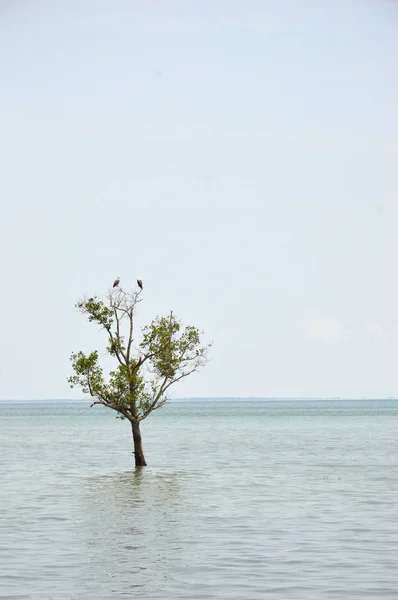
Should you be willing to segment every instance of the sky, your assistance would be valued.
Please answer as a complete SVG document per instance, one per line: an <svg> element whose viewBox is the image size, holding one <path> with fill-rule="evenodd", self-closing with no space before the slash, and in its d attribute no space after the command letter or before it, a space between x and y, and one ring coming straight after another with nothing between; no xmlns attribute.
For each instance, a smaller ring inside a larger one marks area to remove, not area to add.
<svg viewBox="0 0 398 600"><path fill-rule="evenodd" d="M75 311L74 303L86 294L102 296L118 275L126 289L132 289L138 276L144 281L144 298L137 317L137 328L171 310L185 323L198 326L213 345L207 368L175 386L173 396L342 397L398 397L398 281L396 263L398 252L398 2L383 0L299 0L62 0L0 0L0 161L0 230L1 276L0 399L80 398L82 393L68 388L71 351L104 348L104 334Z"/></svg>

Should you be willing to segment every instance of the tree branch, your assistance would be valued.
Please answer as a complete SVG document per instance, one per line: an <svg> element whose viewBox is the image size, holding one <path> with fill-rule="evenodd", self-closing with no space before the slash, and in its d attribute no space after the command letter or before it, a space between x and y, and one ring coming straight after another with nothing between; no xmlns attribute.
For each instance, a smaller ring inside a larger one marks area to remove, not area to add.
<svg viewBox="0 0 398 600"><path fill-rule="evenodd" d="M198 370L198 366L195 365L192 369L188 371L183 373L178 377L170 379L166 376L157 394L156 395L155 400L151 403L149 407L144 413L140 420L142 420L148 416L152 411L156 409L159 402L161 401L162 397L170 386L188 376ZM168 379L170 381L167 383Z"/></svg>
<svg viewBox="0 0 398 600"><path fill-rule="evenodd" d="M117 347L117 344L112 333L111 329L109 328L107 331L109 335L111 342L113 350L114 349L118 362L122 365L124 364L120 357L119 351Z"/></svg>
<svg viewBox="0 0 398 600"><path fill-rule="evenodd" d="M87 378L87 383L89 390L91 396L93 397L94 395L90 381L90 378L88 373Z"/></svg>
<svg viewBox="0 0 398 600"><path fill-rule="evenodd" d="M178 377L170 379L166 375L154 400L149 407L144 413L141 420L147 417L152 411L156 409L157 405L162 398L162 397L170 386L191 374L196 371L198 367L195 365L191 370L183 373Z"/></svg>
<svg viewBox="0 0 398 600"><path fill-rule="evenodd" d="M139 358L137 362L132 369L133 373L143 366L142 365L148 360L154 356L154 353L152 353L145 355L142 359L142 357Z"/></svg>
<svg viewBox="0 0 398 600"><path fill-rule="evenodd" d="M133 325L134 307L132 306L128 314L129 320L129 334L127 346L127 364L131 363L130 362L130 358L131 348L133 340Z"/></svg>
<svg viewBox="0 0 398 600"><path fill-rule="evenodd" d="M119 287L116 293L115 289L108 294L108 299L116 320L116 334L118 342L120 343L121 336L121 329L120 324L124 317L128 316L129 322L129 334L125 353L120 344L118 351L123 359L123 363L120 359L121 364L128 366L130 361L131 347L133 339L133 326L134 308L137 303L140 302L139 293L129 294ZM118 314L120 310L121 316Z"/></svg>
<svg viewBox="0 0 398 600"><path fill-rule="evenodd" d="M148 408L143 414L140 419L141 421L145 418L155 409L157 404L161 398L166 388L164 387L168 379L168 378L166 375L156 395L155 394L155 398L149 406Z"/></svg>
<svg viewBox="0 0 398 600"><path fill-rule="evenodd" d="M164 392L173 384L188 376L196 371L198 367L196 366L189 371L182 373L179 377L175 378L174 378L165 386L164 391Z"/></svg>

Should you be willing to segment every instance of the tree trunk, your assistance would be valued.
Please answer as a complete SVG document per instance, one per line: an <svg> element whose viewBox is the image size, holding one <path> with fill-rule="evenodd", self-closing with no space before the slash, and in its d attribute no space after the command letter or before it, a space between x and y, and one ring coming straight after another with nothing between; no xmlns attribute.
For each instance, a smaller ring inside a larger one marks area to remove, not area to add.
<svg viewBox="0 0 398 600"><path fill-rule="evenodd" d="M135 465L136 467L141 466L146 466L147 464L145 460L142 443L139 421L134 421L130 424L132 424L132 430L134 445Z"/></svg>

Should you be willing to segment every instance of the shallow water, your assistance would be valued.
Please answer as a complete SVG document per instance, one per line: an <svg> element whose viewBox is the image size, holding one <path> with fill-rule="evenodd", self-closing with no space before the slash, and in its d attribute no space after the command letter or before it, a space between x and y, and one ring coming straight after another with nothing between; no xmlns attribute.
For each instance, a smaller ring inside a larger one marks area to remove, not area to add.
<svg viewBox="0 0 398 600"><path fill-rule="evenodd" d="M398 509L398 401L247 402L172 402L142 424L148 468L134 471L129 423L117 420L112 411L75 402L39 403L0 402L0 598L52 600L87 600L116 598L181 599L319 600L330 599L398 598Z"/></svg>

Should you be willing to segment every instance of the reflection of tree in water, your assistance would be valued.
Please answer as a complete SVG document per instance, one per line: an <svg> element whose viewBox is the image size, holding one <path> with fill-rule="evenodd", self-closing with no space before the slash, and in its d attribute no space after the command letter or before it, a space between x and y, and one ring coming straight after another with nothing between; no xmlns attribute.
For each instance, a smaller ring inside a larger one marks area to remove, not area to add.
<svg viewBox="0 0 398 600"><path fill-rule="evenodd" d="M181 518L181 509L184 503L181 497L181 477L179 473L154 473L149 470L137 469L131 472L82 479L81 494L82 540L86 548L86 553L89 563L91 582L104 592L104 586L111 584L118 591L141 588L146 595L159 589L168 577L168 569L183 559L181 555L184 519Z"/></svg>
<svg viewBox="0 0 398 600"><path fill-rule="evenodd" d="M85 491L85 496L90 498L91 503L98 503L101 509L111 505L115 508L132 507L150 510L153 506L166 504L170 507L170 502L178 502L178 494L180 485L178 473L158 473L151 471L147 473L140 468L130 472L86 478L84 487Z"/></svg>

